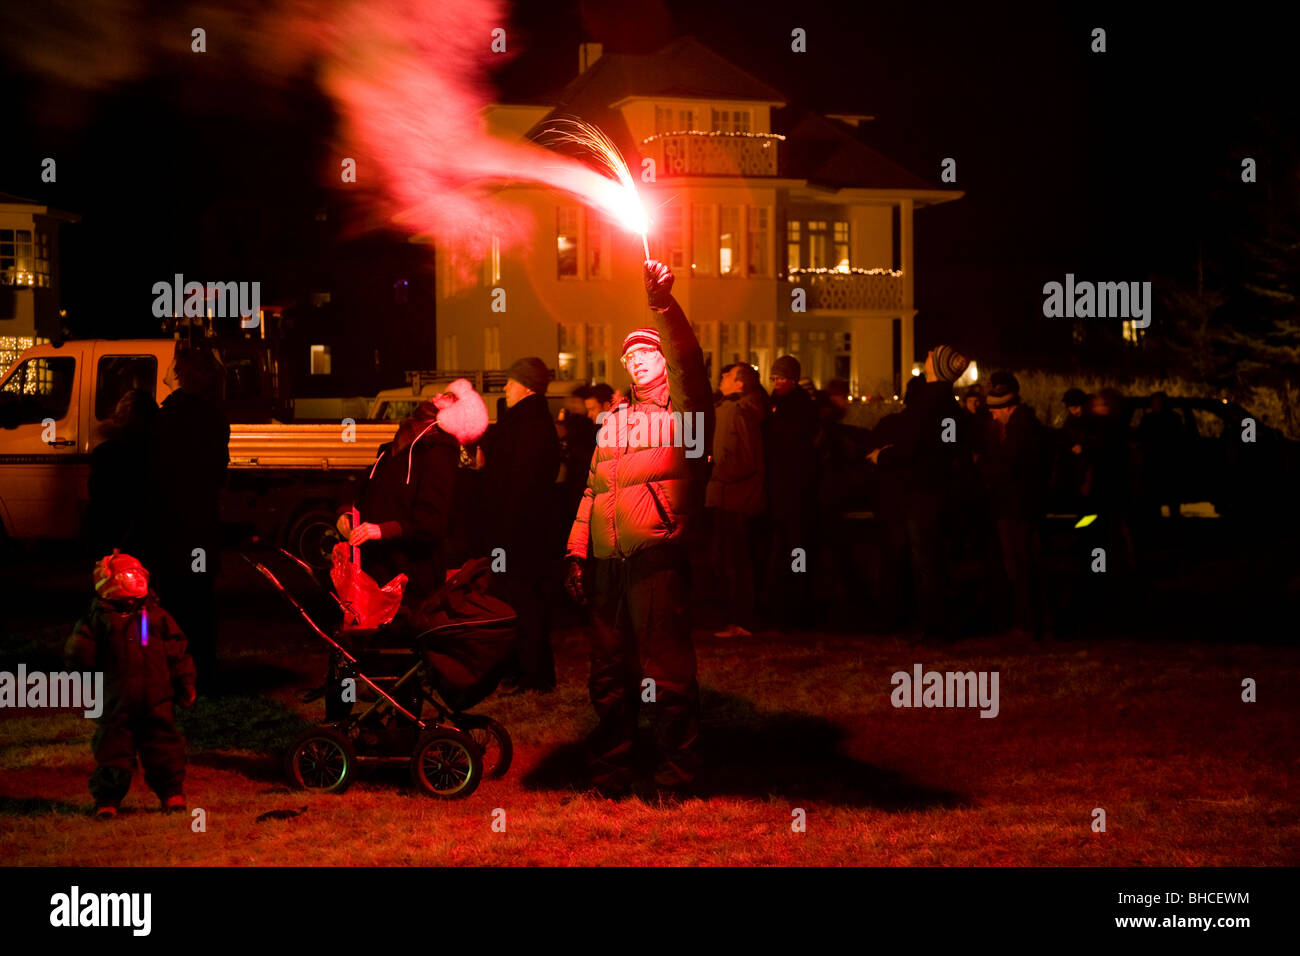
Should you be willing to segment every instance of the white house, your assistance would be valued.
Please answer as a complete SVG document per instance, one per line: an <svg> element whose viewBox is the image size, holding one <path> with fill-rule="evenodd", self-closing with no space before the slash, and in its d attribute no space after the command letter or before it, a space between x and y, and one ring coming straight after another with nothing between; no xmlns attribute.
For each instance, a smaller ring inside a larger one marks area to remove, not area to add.
<svg viewBox="0 0 1300 956"><path fill-rule="evenodd" d="M58 334L61 326L58 291L59 281L58 228L61 223L78 221L78 217L36 202L0 192L0 374L7 370L19 353Z"/></svg>
<svg viewBox="0 0 1300 956"><path fill-rule="evenodd" d="M783 95L688 37L649 55L603 54L599 44L581 45L578 76L550 103L493 105L483 118L491 134L510 139L536 137L552 118L575 116L600 126L623 151L651 217L650 253L669 264L678 278L674 292L697 330L714 379L723 365L748 360L766 380L774 359L794 353L817 386L844 377L855 395L895 394L913 363L914 280L913 217L919 207L960 198L961 192L932 185L867 146L856 133L861 116L830 117L788 109ZM439 258L437 289L438 365L443 368L503 368L522 355L539 355L566 381L625 383L618 362L623 335L650 320L641 289L642 242L570 196L535 187L510 187L496 197L527 223L531 241L521 248L504 247L499 237L484 237L482 268L469 282ZM654 160L654 183L641 182L644 159ZM782 110L780 129L774 127L774 110Z"/></svg>

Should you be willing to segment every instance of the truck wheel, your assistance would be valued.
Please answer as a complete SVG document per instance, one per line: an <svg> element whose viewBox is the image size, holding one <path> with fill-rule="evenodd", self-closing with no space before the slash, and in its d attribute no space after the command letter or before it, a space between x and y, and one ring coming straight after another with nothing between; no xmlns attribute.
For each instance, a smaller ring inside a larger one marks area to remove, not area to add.
<svg viewBox="0 0 1300 956"><path fill-rule="evenodd" d="M334 513L322 508L306 511L295 520L286 536L285 546L288 551L315 569L326 570L331 567L331 552L335 544L341 540L336 527Z"/></svg>

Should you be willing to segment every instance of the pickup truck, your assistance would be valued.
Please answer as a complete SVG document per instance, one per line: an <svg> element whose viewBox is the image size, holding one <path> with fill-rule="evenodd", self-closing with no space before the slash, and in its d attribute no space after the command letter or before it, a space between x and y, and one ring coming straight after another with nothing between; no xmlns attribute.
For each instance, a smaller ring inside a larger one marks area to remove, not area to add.
<svg viewBox="0 0 1300 956"><path fill-rule="evenodd" d="M112 415L119 398L131 388L145 388L161 403L173 389L172 365L177 342L171 339L87 340L34 346L24 352L0 381L0 539L70 539L80 535L87 503L91 453L101 439L99 426ZM275 420L258 423L231 422L229 485L222 503L223 520L283 546L318 568L326 566L334 538L335 505L348 491L347 485L373 463L379 446L393 437L398 422L283 423ZM240 374L239 363L227 362L227 395L240 384L231 378Z"/></svg>

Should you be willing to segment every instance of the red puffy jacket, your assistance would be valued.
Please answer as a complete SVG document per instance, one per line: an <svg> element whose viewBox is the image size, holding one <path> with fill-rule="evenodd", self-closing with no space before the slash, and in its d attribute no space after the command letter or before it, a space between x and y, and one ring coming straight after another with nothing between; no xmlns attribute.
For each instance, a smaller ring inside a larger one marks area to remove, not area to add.
<svg viewBox="0 0 1300 956"><path fill-rule="evenodd" d="M633 385L630 400L604 414L584 493L568 541L568 557L622 558L662 542L684 537L702 503L714 422L714 409L700 344L679 305L673 300L667 310L655 314L666 362L666 381L641 395Z"/></svg>

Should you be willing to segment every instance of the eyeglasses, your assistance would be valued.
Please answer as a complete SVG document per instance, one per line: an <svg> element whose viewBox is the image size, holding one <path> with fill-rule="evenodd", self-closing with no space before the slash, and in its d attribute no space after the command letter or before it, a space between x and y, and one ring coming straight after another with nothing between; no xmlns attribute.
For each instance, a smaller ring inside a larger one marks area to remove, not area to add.
<svg viewBox="0 0 1300 956"><path fill-rule="evenodd" d="M623 367L627 368L630 363L646 359L658 350L651 348L639 348L630 351L622 356L620 360Z"/></svg>

